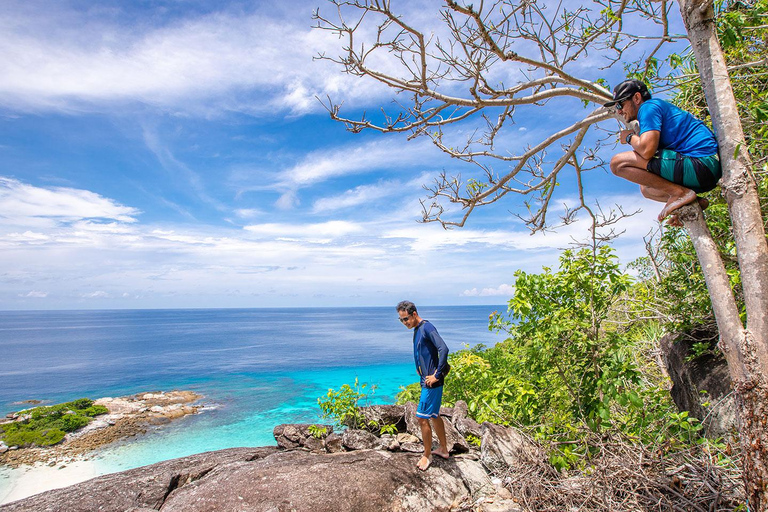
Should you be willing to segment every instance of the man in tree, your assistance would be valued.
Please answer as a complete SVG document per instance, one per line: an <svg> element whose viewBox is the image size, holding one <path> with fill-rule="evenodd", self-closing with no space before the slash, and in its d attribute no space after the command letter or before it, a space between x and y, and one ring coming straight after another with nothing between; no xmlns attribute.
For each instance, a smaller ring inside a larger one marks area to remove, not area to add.
<svg viewBox="0 0 768 512"><path fill-rule="evenodd" d="M425 470L431 465L431 455L434 454L446 459L449 457L445 429L440 413L444 379L447 367L448 348L436 329L432 324L419 316L415 304L409 301L401 301L396 307L400 321L409 329L414 329L413 342L414 358L421 385L421 395L416 415L421 428L424 453L417 465L418 469ZM440 447L432 452L432 427L437 435Z"/></svg>
<svg viewBox="0 0 768 512"><path fill-rule="evenodd" d="M611 171L618 176L640 185L641 193L647 198L666 203L658 217L659 222L671 215L668 224L673 225L682 225L673 211L696 200L697 194L713 190L722 174L715 135L704 123L690 114L663 100L652 98L645 83L638 80L627 80L614 87L614 101L606 103L607 107L615 107L628 123L637 120L639 125L639 134L631 130L621 130L620 142L631 146L632 150L616 154L610 162ZM703 209L709 205L705 198L699 198L699 203Z"/></svg>

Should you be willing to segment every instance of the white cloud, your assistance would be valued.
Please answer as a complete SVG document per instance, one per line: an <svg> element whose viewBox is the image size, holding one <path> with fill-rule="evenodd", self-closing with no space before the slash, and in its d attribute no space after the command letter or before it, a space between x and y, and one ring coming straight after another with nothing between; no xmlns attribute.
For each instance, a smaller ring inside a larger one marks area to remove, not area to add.
<svg viewBox="0 0 768 512"><path fill-rule="evenodd" d="M402 183L391 181L379 183L375 185L362 185L336 196L323 198L316 201L313 206L314 213L323 213L336 211L367 204L371 204L380 199L392 196L403 191L404 187Z"/></svg>
<svg viewBox="0 0 768 512"><path fill-rule="evenodd" d="M351 234L364 232L364 230L360 225L346 221L330 221L325 223L305 224L300 224L296 225L279 223L271 223L246 226L244 229L249 232L258 235L281 238L304 237L339 237Z"/></svg>
<svg viewBox="0 0 768 512"><path fill-rule="evenodd" d="M480 290L476 288L466 290L460 295L467 297L493 297L497 296L512 297L515 292L515 287L507 284L502 284L495 288L484 288Z"/></svg>
<svg viewBox="0 0 768 512"><path fill-rule="evenodd" d="M13 109L81 111L113 109L115 105L134 102L189 112L216 113L234 111L274 113L275 108L300 113L323 109L314 96L323 97L329 92L348 91L354 97L364 97L378 87L341 74L335 66L312 60L319 53L328 50L338 53L338 39L328 32L311 29L310 16L312 5L308 3L283 12L277 7L249 13L222 5L220 11L194 17L193 10L184 18L174 19L159 11L141 23L124 26L106 10L100 15L68 9L67 5L32 4L6 9L0 25L0 49L4 57L0 63L0 104Z"/></svg>
<svg viewBox="0 0 768 512"><path fill-rule="evenodd" d="M393 138L377 138L360 145L318 151L307 154L302 161L282 173L282 180L286 186L294 187L305 186L328 180L337 177L374 171L374 170L416 164L435 157L436 149L426 140L415 141L404 145L402 140Z"/></svg>
<svg viewBox="0 0 768 512"><path fill-rule="evenodd" d="M49 219L57 221L64 221L88 218L95 219L111 219L123 222L136 222L135 216L141 212L136 208L127 207L89 191L63 187L45 188L25 184L13 179L0 177L0 217L6 219L3 223L19 223L24 224L26 220L39 219ZM44 238L44 234L27 232L24 236Z"/></svg>
<svg viewBox="0 0 768 512"><path fill-rule="evenodd" d="M110 296L107 292L101 291L95 291L93 292L81 294L81 297L90 299L93 298L109 298Z"/></svg>
<svg viewBox="0 0 768 512"><path fill-rule="evenodd" d="M20 294L17 296L24 298L45 298L48 296L48 292L40 291L31 291L25 294Z"/></svg>

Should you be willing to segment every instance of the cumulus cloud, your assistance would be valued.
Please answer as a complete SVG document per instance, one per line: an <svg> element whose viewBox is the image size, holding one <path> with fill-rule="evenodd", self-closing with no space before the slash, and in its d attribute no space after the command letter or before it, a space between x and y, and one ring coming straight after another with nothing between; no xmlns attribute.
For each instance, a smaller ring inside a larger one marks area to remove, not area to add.
<svg viewBox="0 0 768 512"><path fill-rule="evenodd" d="M515 292L515 287L507 284L502 284L495 288L483 288L480 290L477 288L468 289L461 293L461 296L470 297L484 297L499 296L512 297Z"/></svg>

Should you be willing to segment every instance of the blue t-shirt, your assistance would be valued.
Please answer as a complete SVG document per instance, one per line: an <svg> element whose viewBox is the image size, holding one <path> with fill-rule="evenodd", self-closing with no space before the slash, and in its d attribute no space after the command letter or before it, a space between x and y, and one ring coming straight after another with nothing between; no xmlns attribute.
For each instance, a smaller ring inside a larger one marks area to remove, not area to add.
<svg viewBox="0 0 768 512"><path fill-rule="evenodd" d="M661 99L652 98L643 102L639 108L637 116L640 128L640 134L654 130L660 132L659 149L668 149L686 156L699 158L715 155L718 151L717 141L714 134L703 122L687 112Z"/></svg>

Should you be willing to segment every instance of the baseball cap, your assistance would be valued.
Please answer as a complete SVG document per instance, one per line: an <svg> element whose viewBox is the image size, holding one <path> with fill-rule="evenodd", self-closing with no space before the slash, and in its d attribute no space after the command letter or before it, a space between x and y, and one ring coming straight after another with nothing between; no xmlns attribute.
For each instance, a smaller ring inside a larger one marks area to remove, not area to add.
<svg viewBox="0 0 768 512"><path fill-rule="evenodd" d="M649 93L646 84L639 80L631 79L620 83L614 88L614 92L613 94L614 100L604 104L605 107L610 107L633 96L635 93L640 92L645 100Z"/></svg>

